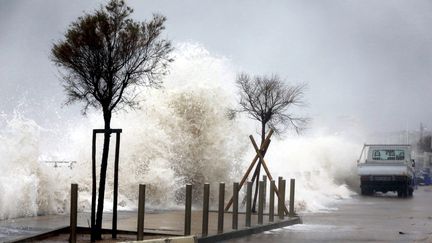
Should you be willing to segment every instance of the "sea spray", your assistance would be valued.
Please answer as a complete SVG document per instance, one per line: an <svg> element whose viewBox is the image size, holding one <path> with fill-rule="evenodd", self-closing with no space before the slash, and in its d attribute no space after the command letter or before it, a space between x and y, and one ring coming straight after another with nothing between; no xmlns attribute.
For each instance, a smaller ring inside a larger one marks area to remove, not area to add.
<svg viewBox="0 0 432 243"><path fill-rule="evenodd" d="M112 128L122 128L120 158L119 210L136 210L139 182L147 185L147 205L151 208L163 209L183 207L182 195L185 183L195 183L194 199L200 205L202 183L211 182L211 198L217 199L217 184L222 181L226 182L229 196L232 181L238 181L255 155L249 140L248 134L256 135L256 125L244 116L230 121L226 115L227 110L236 106L236 90L234 83L236 72L233 64L228 59L212 55L203 46L196 44L179 44L176 49L175 60L168 75L164 81L164 88L155 90L143 89L138 99L142 102L139 109L116 113L113 118ZM91 186L91 139L92 129L102 127L102 115L93 110L85 117L60 120L48 128L42 128L28 118L16 117L2 123L0 154L2 158L0 176L0 219L35 215L67 212L70 183L79 183L79 209L86 211L90 210ZM326 135L304 137L295 135L283 139L274 137L266 158L274 177L296 178L296 205L299 210L313 211L327 209L336 201L350 197L353 193L348 186L355 177L353 173L358 145L340 136ZM112 139L107 181L105 210L112 208L113 155L115 139ZM76 161L72 169L65 167L53 168L40 160L71 160ZM100 164L102 140L98 139L97 168Z"/></svg>
<svg viewBox="0 0 432 243"><path fill-rule="evenodd" d="M316 136L312 135L306 135L301 137L292 137L274 141L268 152L267 158L269 165L271 171L275 171L275 176L282 176L287 179L287 183L290 178L296 178L296 206L299 211L317 211L330 209L337 200L350 198L355 193L350 189L348 185L355 187L358 178L355 172L356 159L360 145L337 135Z"/></svg>
<svg viewBox="0 0 432 243"><path fill-rule="evenodd" d="M232 81L235 75L230 69L229 60L214 57L200 45L179 45L175 54L176 58L169 75L165 80L163 89L153 90L143 89L138 97L141 102L139 109L116 113L113 119L113 127L123 129L120 152L120 198L120 205L124 205L124 209L135 208L135 203L127 203L127 200L137 200L137 184L146 183L148 205L155 205L160 208L176 207L182 201L183 189L186 183L195 183L194 192L195 202L200 200L202 187L198 185L208 182L215 186L222 181L229 182L239 177L242 170L242 156L247 146L242 140L247 137L247 130L240 123L228 119L226 113L235 103ZM64 158L76 160L74 180L84 185L81 194L89 199L91 162L90 152L91 136L91 129L99 127L102 122L98 112L90 112L86 121L81 120L79 124L74 123L65 128L66 134L56 143L58 148L45 153L44 157L57 159ZM106 199L112 201L112 161L108 165ZM98 149L97 160L99 165L101 141L98 140ZM216 191L213 191L211 196L216 198ZM114 146L114 138L111 145ZM111 149L111 159L113 154Z"/></svg>
<svg viewBox="0 0 432 243"><path fill-rule="evenodd" d="M40 154L39 147L41 128L34 121L24 118L19 112L15 112L12 117L4 116L2 123L4 126L0 135L0 151L1 159L0 182L0 219L11 218L25 216L33 216L38 214L57 213L63 213L67 207L67 196L68 192L65 187L66 183L57 183L68 177L67 171L61 175L62 179L58 180L59 170L52 174L52 169L38 162L38 158Z"/></svg>
<svg viewBox="0 0 432 243"><path fill-rule="evenodd" d="M150 201L164 206L175 205L183 201L184 187L186 183L194 183L194 201L199 202L202 195L202 184L208 182L214 187L220 182L229 182L239 177L242 170L241 159L246 147L242 141L247 135L246 131L239 123L228 119L227 112L235 103L235 99L232 93L233 86L229 83L235 75L231 75L227 60L213 57L203 47L196 45L179 45L176 54L176 60L170 74L164 82L165 88L161 90L143 91L142 108L118 117L118 126L126 129L132 129L134 138L127 139L133 146L126 145L127 151L122 154L130 158L122 160L129 165L121 169L128 171L131 167L140 168L144 173L140 174L136 179L151 186L152 192L160 195L175 196L169 200L162 200L157 196L148 196ZM157 168L164 168L165 173L156 174L162 177L155 180L149 180L149 175L156 175L150 171ZM216 191L212 190L211 197L216 198Z"/></svg>

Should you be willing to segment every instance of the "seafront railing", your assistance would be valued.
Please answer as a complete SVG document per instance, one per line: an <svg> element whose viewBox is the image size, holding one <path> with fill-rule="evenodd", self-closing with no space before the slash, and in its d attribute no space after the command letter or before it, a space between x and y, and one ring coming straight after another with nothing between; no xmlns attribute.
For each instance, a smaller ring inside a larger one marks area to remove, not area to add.
<svg viewBox="0 0 432 243"><path fill-rule="evenodd" d="M243 211L239 212L240 195L239 183L235 181L232 185L233 198L231 211L225 211L225 183L221 182L218 189L217 211L212 211L212 213L217 213L217 223L215 228L209 230L210 198L210 183L204 183L203 188L201 223L200 232L195 229L192 233L192 197L193 185L189 184L185 185L184 210L184 226L183 235L186 236L194 234L198 237L198 242L209 242L216 237L222 237L226 234L240 234L244 231L256 233L262 228L267 230L270 228L262 226L274 225L275 227L282 226L280 223L286 221L284 217L292 218L297 216L294 209L295 187L295 179L290 179L289 194L289 202L288 213L286 213L286 202L285 198L286 190L286 180L281 177L278 178L277 186L273 179L268 184L265 175L259 183L258 194L258 208L257 212L252 212L252 182L247 182L244 204ZM144 231L145 219L146 184L139 184L137 220L136 237L137 240L143 240L145 233ZM78 229L77 225L78 193L78 184L71 184L71 190L70 225L69 229L70 237L70 242L76 242ZM231 216L231 228L226 228L226 216ZM242 214L242 218L244 227L239 227L239 215ZM112 228L112 235L117 235L117 228ZM279 194L278 200L275 201L275 196L277 190ZM257 219L253 224L251 216L255 216ZM270 201L266 202L267 194ZM210 231L215 233L209 234ZM274 216L278 216L276 220Z"/></svg>

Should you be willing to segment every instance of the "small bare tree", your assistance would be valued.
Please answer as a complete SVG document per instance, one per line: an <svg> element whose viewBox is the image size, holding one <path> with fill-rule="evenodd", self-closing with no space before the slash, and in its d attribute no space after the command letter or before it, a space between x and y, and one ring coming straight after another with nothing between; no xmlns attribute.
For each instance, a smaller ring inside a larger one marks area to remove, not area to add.
<svg viewBox="0 0 432 243"><path fill-rule="evenodd" d="M95 230L92 234L92 240L101 239L101 233L106 174L110 140L111 118L113 112L128 107L134 107L138 104L135 98L137 94L136 86L160 87L160 78L165 75L168 63L172 61L168 54L172 51L171 42L160 38L166 18L160 15L153 15L152 21L144 22L137 22L131 19L130 14L134 11L121 0L111 0L105 7L102 7L91 14L86 14L71 24L65 35L65 39L53 44L52 51L52 60L63 72L63 86L68 97L67 104L78 102L84 102L83 114L90 107L100 109L103 114L105 131L101 165Z"/></svg>
<svg viewBox="0 0 432 243"><path fill-rule="evenodd" d="M235 112L244 112L253 119L259 121L261 126L261 143L265 140L266 128L270 128L281 135L291 125L298 133L304 128L307 123L308 119L303 117L298 117L291 113L290 108L294 106L300 106L304 105L304 92L306 88L306 84L292 85L285 84L277 75L265 76L255 76L252 78L248 75L243 73L237 76L236 82L239 89L240 100L239 101L240 109Z"/></svg>
<svg viewBox="0 0 432 243"><path fill-rule="evenodd" d="M264 142L267 128L270 128L281 135L288 127L293 127L297 133L303 129L307 123L308 119L304 117L298 117L294 115L290 109L294 106L300 106L304 105L304 92L306 88L306 84L293 85L289 85L283 82L277 75L265 76L257 76L251 77L247 74L243 73L237 76L236 82L239 89L239 94L240 98L239 103L240 108L233 111L232 116L239 112L245 113L251 118L260 122L261 128L261 146ZM255 198L254 196L253 210L255 210L256 200L261 163L261 159L257 166L252 180L256 179ZM267 151L260 151L264 155Z"/></svg>

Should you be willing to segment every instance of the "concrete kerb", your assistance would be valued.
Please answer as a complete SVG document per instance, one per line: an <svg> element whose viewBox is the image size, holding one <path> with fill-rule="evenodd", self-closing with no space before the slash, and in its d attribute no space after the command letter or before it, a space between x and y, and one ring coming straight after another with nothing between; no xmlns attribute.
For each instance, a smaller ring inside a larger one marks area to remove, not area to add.
<svg viewBox="0 0 432 243"><path fill-rule="evenodd" d="M70 226L61 227L41 233L28 236L21 237L11 240L4 242L7 243L30 242L41 241L46 240L52 237L62 234L67 234L70 230ZM145 228L145 235L159 235L169 237L177 237L182 235L159 229L149 229ZM90 236L91 228L85 227L77 227L77 234L85 234ZM136 231L124 230L117 230L117 234L130 235L136 235L137 233ZM110 229L102 228L102 234L112 234L112 230Z"/></svg>
<svg viewBox="0 0 432 243"><path fill-rule="evenodd" d="M45 232L29 236L20 237L12 240L5 241L5 243L9 243L26 242L30 242L39 241L61 234L69 233L70 227L68 226L64 227L61 227Z"/></svg>
<svg viewBox="0 0 432 243"><path fill-rule="evenodd" d="M280 228L296 224L301 224L302 222L301 217L295 216L297 217L292 217L287 219L278 221L279 222L270 223L263 225L258 225L244 228L210 236L198 238L198 243L209 243L221 241L228 240L235 238L243 237L254 234L260 233L274 229Z"/></svg>
<svg viewBox="0 0 432 243"><path fill-rule="evenodd" d="M296 224L302 223L301 217L291 217L291 218L273 223L271 223L264 225L257 225L252 227L248 227L219 234L198 238L195 236L190 236L178 237L161 239L138 241L126 241L129 243L139 243L137 242L150 243L169 242L176 243L174 242L183 243L197 242L200 243L210 243L237 238L259 233L270 230L284 227Z"/></svg>
<svg viewBox="0 0 432 243"><path fill-rule="evenodd" d="M243 237L253 234L259 233L270 230L284 227L296 224L301 224L302 222L301 217L295 216L297 217L292 217L276 222L263 225L257 225L236 230L229 231L224 233L198 238L198 243L214 242L236 238ZM39 234L19 238L6 242L31 242L43 240L60 234L69 233L69 226L65 227L62 227L46 232ZM178 234L167 232L162 231L164 230L152 229L146 229L145 234L148 235L165 235L168 237L174 237L179 236ZM78 233L90 234L90 228L84 227L77 227ZM123 234L134 235L138 232L132 231L122 230L118 230L117 234ZM102 229L104 234L111 233L111 229Z"/></svg>
<svg viewBox="0 0 432 243"><path fill-rule="evenodd" d="M163 243L197 243L197 237L195 236L181 236L177 237L173 237L158 239L145 240L135 241L130 241L118 242L121 243Z"/></svg>

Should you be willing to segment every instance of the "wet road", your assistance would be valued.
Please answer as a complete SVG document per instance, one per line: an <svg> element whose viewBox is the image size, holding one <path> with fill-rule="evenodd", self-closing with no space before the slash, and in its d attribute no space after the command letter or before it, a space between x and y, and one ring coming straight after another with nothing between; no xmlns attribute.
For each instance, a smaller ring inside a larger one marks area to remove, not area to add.
<svg viewBox="0 0 432 243"><path fill-rule="evenodd" d="M432 187L420 187L414 193L414 197L407 199L398 198L395 194L390 193L382 195L377 195L368 197L356 196L353 199L344 201L336 206L338 210L320 213L303 214L303 224L291 226L225 242L235 243L254 242L432 242Z"/></svg>

